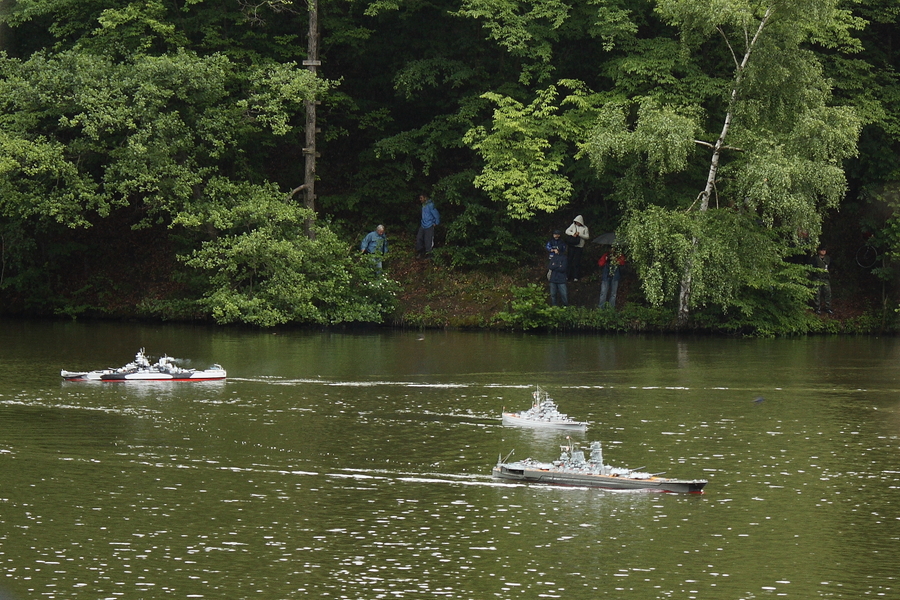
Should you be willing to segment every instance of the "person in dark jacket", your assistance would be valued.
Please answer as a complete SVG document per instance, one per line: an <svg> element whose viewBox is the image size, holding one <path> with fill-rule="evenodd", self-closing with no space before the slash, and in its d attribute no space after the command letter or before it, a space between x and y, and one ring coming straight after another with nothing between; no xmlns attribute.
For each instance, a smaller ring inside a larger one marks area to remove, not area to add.
<svg viewBox="0 0 900 600"><path fill-rule="evenodd" d="M561 248L555 248L551 250L548 267L548 276L551 305L555 306L559 305L563 306L568 306L567 288L567 277L568 263L564 244ZM557 296L559 296L559 304L557 302Z"/></svg>
<svg viewBox="0 0 900 600"><path fill-rule="evenodd" d="M561 237L562 235L562 231L558 229L553 231L551 239L546 243L546 248L551 257L554 249L560 250L561 252L565 252L567 244Z"/></svg>
<svg viewBox="0 0 900 600"><path fill-rule="evenodd" d="M811 260L811 264L814 268L813 279L817 284L816 293L816 314L821 314L824 305L824 310L829 314L833 314L831 307L830 262L830 256L827 255L827 248L820 246L816 254Z"/></svg>

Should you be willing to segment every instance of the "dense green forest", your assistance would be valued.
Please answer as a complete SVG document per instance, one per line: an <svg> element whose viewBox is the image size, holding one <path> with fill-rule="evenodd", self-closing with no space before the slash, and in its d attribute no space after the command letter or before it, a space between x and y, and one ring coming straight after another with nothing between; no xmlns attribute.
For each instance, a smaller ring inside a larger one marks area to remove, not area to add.
<svg viewBox="0 0 900 600"><path fill-rule="evenodd" d="M837 330L810 310L813 289L807 258L821 242L828 245L846 294L856 295L854 330L895 329L900 245L900 83L897 78L899 5L891 0L432 0L318 1L319 67L306 68L310 5L282 0L0 0L0 312L11 314L203 319L256 325L366 323L627 329L697 328L769 334ZM547 307L543 243L580 213L595 235L614 231L629 260L628 309L611 315L597 310L595 285L577 309ZM432 196L442 216L435 259L424 266L411 257L421 192ZM292 192L304 183L305 105L317 106L315 204ZM386 225L392 245L383 277L359 256L359 241L380 222Z"/></svg>

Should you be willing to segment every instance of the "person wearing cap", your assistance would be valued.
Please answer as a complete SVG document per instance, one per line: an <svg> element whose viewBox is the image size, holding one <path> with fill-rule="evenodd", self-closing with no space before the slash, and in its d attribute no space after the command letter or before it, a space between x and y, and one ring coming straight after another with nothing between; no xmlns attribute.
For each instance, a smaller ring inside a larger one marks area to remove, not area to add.
<svg viewBox="0 0 900 600"><path fill-rule="evenodd" d="M578 282L580 275L580 265L581 255L586 242L589 238L589 231L585 224L582 216L578 215L574 219L572 223L566 231L566 235L570 237L568 256L569 271L568 274L573 281Z"/></svg>
<svg viewBox="0 0 900 600"><path fill-rule="evenodd" d="M553 250L556 249L563 253L567 252L566 251L566 245L565 241L561 239L562 234L561 230L557 229L552 232L552 236L550 240L546 243L546 248L548 252L552 258Z"/></svg>
<svg viewBox="0 0 900 600"><path fill-rule="evenodd" d="M554 247L550 252L547 277L549 282L549 289L551 305L556 306L560 305L564 307L568 306L567 287L567 272L568 268L567 257L564 243L559 247Z"/></svg>
<svg viewBox="0 0 900 600"><path fill-rule="evenodd" d="M820 246L816 254L812 258L810 262L814 270L812 277L816 284L816 314L821 314L824 305L824 310L829 314L833 314L831 307L830 265L830 256L827 255L827 248L824 246Z"/></svg>

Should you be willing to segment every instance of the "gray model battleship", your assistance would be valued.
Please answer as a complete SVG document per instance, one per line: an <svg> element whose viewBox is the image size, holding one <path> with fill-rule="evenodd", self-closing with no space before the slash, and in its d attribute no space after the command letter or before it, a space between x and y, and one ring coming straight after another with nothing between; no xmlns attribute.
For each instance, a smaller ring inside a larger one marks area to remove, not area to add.
<svg viewBox="0 0 900 600"><path fill-rule="evenodd" d="M502 411L502 425L507 426L513 426L543 429L555 429L584 432L587 426L586 422L577 421L560 412L556 404L546 391L538 386L532 394L533 398L532 408L517 413Z"/></svg>
<svg viewBox="0 0 900 600"><path fill-rule="evenodd" d="M604 464L600 442L592 442L590 448L590 459L585 461L584 452L571 445L561 447L561 455L558 460L551 462L542 462L529 458L521 461L509 462L501 458L493 469L492 473L495 478L528 482L616 489L632 489L669 492L702 493L704 487L708 482L704 479L677 479L660 477L661 473L653 474L625 468L614 467Z"/></svg>

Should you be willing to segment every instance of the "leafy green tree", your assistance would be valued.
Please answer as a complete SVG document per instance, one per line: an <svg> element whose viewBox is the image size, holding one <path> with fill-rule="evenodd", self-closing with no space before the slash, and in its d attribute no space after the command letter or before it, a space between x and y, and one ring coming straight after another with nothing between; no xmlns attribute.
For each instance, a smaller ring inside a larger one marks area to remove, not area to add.
<svg viewBox="0 0 900 600"><path fill-rule="evenodd" d="M803 269L784 266L784 259L796 254L801 235L814 243L819 238L824 211L837 207L847 188L842 161L855 155L860 121L852 107L832 105L831 86L812 47L848 53L860 49L851 32L862 25L835 1L658 0L652 13L619 13L616 43L600 70L609 77L591 82L609 89L593 92L585 82L564 80L535 92L531 105L507 97L487 96L497 104L492 128L474 127L467 140L486 163L476 182L516 216L528 218L538 210L551 211L565 205L572 194L573 168L566 160L566 145L576 145L579 152L568 151L575 159L588 157L600 176L616 175L614 196L624 210L621 235L630 248L647 297L657 305L678 295L679 321L685 324L692 308L712 305L753 310L740 300L749 289L779 288L796 300ZM752 245L735 244L743 231L757 231ZM563 84L571 93L557 99L556 90ZM646 29L625 26L626 22L646 24Z"/></svg>
<svg viewBox="0 0 900 600"><path fill-rule="evenodd" d="M883 0L862 0L853 4L854 13L867 21L867 27L859 34L864 50L855 56L832 54L823 56L824 70L834 83L836 95L854 106L864 123L860 138L858 158L848 162L847 175L850 188L846 209L842 211L843 237L852 253L865 243L878 251L878 261L871 263L864 259L863 266L850 263L854 271L873 275L882 283L882 304L884 309L896 307L900 264L900 222L897 217L898 202L897 191L900 180L900 77L897 70L900 58L895 40L900 14L895 3ZM868 278L860 277L863 286Z"/></svg>
<svg viewBox="0 0 900 600"><path fill-rule="evenodd" d="M25 61L0 59L0 142L5 148L1 183L0 213L48 218L74 226L85 226L88 212L107 214L111 207L137 201L143 202L150 217L165 215L170 218L205 202L204 188L212 177L227 173L236 178L258 172L267 141L290 131L290 120L303 96L319 93L328 83L311 78L307 71L288 64L244 69L221 54L202 57L186 51L160 56L141 56L120 64L98 55L68 50L57 55L36 54ZM234 94L237 85L246 86L247 92Z"/></svg>
<svg viewBox="0 0 900 600"><path fill-rule="evenodd" d="M419 207L412 196L421 190L432 192L442 209L445 256L457 266L517 264L535 254L527 248L563 208L604 215L630 244L646 297L659 305L680 297L682 320L699 309L764 314L766 306L803 306L804 269L784 259L799 251L800 231L813 243L821 234L822 216L838 204L847 187L842 163L854 154L859 123L867 123L852 184L873 197L896 181L896 152L878 152L896 144L897 90L891 37L897 14L886 0L835 1L653 0L570 3L553 0L374 1L321 3L322 72L340 87L304 75L306 7L276 0L252 4L230 0L200 0L181 5L117 0L18 0L1 4L7 54L0 62L0 260L0 284L23 289L46 277L48 266L80 251L65 232L107 226L127 212L137 227L168 230L186 269L205 273L204 310L233 305L217 317L273 322L298 317L272 288L304 271L303 261L315 256L335 267L329 277L354 277L335 246L311 248L294 239L289 218L275 219L287 192L302 181L301 101L312 96L321 99L317 210L329 229L361 231L377 222L413 233ZM241 284L229 291L207 266L230 255ZM258 254L294 272L281 274L253 263ZM244 204L264 218L221 218ZM326 308L308 313L318 322L341 320ZM860 15L873 24L856 42Z"/></svg>
<svg viewBox="0 0 900 600"><path fill-rule="evenodd" d="M83 229L123 207L139 207L143 217L134 227L166 226L199 248L185 253L185 265L210 273L209 287L199 304L221 322L243 321L265 326L296 320L302 322L379 321L391 306L390 283L363 279L364 267L351 262L346 248L323 226L320 243L304 242L295 235L300 212L273 184L256 180L278 138L291 132L300 101L323 94L329 84L291 63L269 63L247 68L220 54L201 56L187 50L120 61L78 49L55 53L36 53L26 60L0 59L0 215L7 233L18 227L37 234L36 222ZM4 264L22 271L30 245L4 246ZM31 283L10 273L4 283L26 289ZM14 256L16 246L24 255Z"/></svg>
<svg viewBox="0 0 900 600"><path fill-rule="evenodd" d="M712 149L704 187L688 208L695 225L688 244L681 244L677 259L667 264L680 270L679 321L685 324L691 307L711 302L726 307L733 305L742 286L758 287L745 271L728 268L748 251L761 259L753 270L767 274L765 285L777 285L780 259L792 253L801 230L816 240L820 234L823 211L837 207L847 188L842 161L855 155L860 123L852 108L830 106L831 90L815 55L804 46L812 42L854 52L859 47L849 32L861 25L835 2L750 2L743 0L710 3L705 0L659 0L657 12L679 30L685 52L702 53L712 41L721 39L733 68L726 95L716 107L695 103L682 109L665 106L638 120L635 133L619 127L611 137L637 137L645 119L660 121L652 126L653 133L634 144L645 150L658 175L683 170L691 150L687 142L698 133L697 146ZM727 243L735 232L716 226L720 219L700 219L720 193L726 198L729 209L747 216L746 225L773 231L766 245L745 247ZM617 148L608 144L609 130L604 128L591 142L596 162L602 166L604 156ZM663 144L677 155L672 163L654 160L652 147ZM637 249L649 241L639 227L629 227L629 244ZM629 221L641 222L647 215L639 206L631 205ZM675 211L668 232L675 234L683 217ZM654 263L637 263L640 270L654 267ZM718 135L710 126L719 121ZM707 124L697 117L707 114Z"/></svg>
<svg viewBox="0 0 900 600"><path fill-rule="evenodd" d="M221 234L182 258L188 266L208 273L211 286L198 303L219 323L243 322L265 327L289 323L332 324L346 322L381 322L395 307L396 283L377 274L367 257L356 258L331 230L319 225L313 240L304 234L304 224L309 212L296 204L277 200L277 189L266 190L223 182L223 198L240 199L215 203L207 219Z"/></svg>

